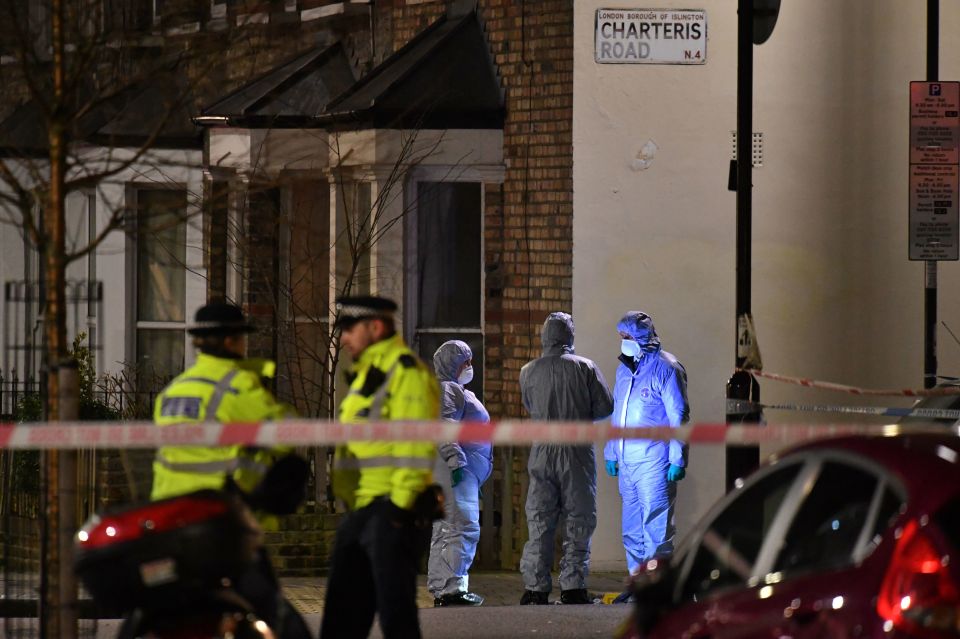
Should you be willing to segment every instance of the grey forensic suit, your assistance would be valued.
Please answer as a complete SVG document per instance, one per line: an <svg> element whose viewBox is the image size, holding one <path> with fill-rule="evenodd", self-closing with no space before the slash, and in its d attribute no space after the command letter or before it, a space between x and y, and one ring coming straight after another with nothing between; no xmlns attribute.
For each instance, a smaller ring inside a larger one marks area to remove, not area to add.
<svg viewBox="0 0 960 639"><path fill-rule="evenodd" d="M569 445L533 444L528 463L529 485L525 507L528 524L529 539L523 549L520 567L526 590L550 593L552 586L550 570L552 565L555 533L560 524L564 529L563 556L560 561L560 590L584 590L589 569L591 538L596 526L596 471L593 445ZM599 420L609 417L613 408L612 396L598 367L592 360L574 354L574 323L567 313L552 313L545 321L541 335L543 355L522 367L519 379L524 407L534 420L578 421Z"/></svg>

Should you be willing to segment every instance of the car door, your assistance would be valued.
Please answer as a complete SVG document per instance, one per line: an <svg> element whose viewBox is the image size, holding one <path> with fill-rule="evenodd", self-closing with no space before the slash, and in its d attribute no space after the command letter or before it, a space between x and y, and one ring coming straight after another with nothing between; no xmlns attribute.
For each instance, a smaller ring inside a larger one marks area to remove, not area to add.
<svg viewBox="0 0 960 639"><path fill-rule="evenodd" d="M710 636L719 639L838 639L857 635L864 619L873 614L874 598L882 578L882 564L861 561L871 552L880 532L899 511L901 500L878 469L852 457L811 454L792 491L783 501L774 523L769 527L746 587L718 595L713 613Z"/></svg>
<svg viewBox="0 0 960 639"><path fill-rule="evenodd" d="M675 557L671 580L675 584L673 597L676 607L661 617L650 637L659 638L685 637L691 639L705 639L716 636L744 613L724 604L726 599L748 588L748 582L754 574L764 541L777 520L782 506L799 488L798 481L805 466L803 459L767 467L751 477L744 486L725 498L717 505L692 534L692 542L681 547L682 556Z"/></svg>
<svg viewBox="0 0 960 639"><path fill-rule="evenodd" d="M764 577L760 580L771 588L765 592L769 601L771 637L791 637L795 639L844 639L858 634L876 615L876 599L883 577L887 561L868 560L885 532L899 513L904 501L904 492L898 482L877 466L855 456L827 454L819 462L816 479L794 516L779 548L771 546L772 564L758 566Z"/></svg>

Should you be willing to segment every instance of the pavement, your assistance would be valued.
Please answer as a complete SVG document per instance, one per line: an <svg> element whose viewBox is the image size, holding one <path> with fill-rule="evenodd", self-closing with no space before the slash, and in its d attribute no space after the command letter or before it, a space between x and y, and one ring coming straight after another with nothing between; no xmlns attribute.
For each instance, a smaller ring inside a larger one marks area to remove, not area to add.
<svg viewBox="0 0 960 639"><path fill-rule="evenodd" d="M518 605L524 589L519 572L488 572L470 571L470 590L484 596L486 602L481 607L459 607L433 608L433 596L427 591L425 575L419 577L418 600L420 623L424 639L495 639L519 637L548 637L560 639L586 637L612 637L629 613L632 607L618 604L525 606ZM313 633L318 633L326 587L325 578L286 578L281 581L285 595L303 614ZM610 599L624 590L624 573L592 573L588 579L588 590L598 601ZM371 639L383 639L379 627L375 623L370 635ZM559 599L559 588L555 587L550 600Z"/></svg>
<svg viewBox="0 0 960 639"><path fill-rule="evenodd" d="M419 576L418 593L419 616L423 639L502 639L518 637L547 637L559 639L571 639L585 637L613 637L630 613L632 606L619 604L520 606L519 600L523 592L523 584L519 573L514 571L481 572L470 571L470 590L486 597L481 607L455 607L433 608L433 599L426 587L426 576ZM318 637L326 590L326 579L322 577L305 578L282 578L281 583L285 594L303 615L314 637ZM588 579L588 590L598 601L611 599L624 590L624 573L600 572L591 574ZM121 622L115 619L81 620L80 636L84 639L115 639ZM35 619L5 619L0 624L0 639L18 639L38 636ZM370 633L371 639L383 639L379 627L376 623ZM550 600L559 599L559 589L556 585Z"/></svg>
<svg viewBox="0 0 960 639"><path fill-rule="evenodd" d="M621 605L535 606L510 606L434 608L420 610L419 621L423 639L487 639L548 638L552 639L613 638L628 614L628 606ZM120 627L120 620L101 620L81 633L82 639L115 639ZM321 614L304 615L312 638L318 637ZM370 639L384 639L379 627L375 623L369 635ZM9 635L9 639L19 639L23 637L36 637L37 633ZM6 639L1 626L0 638Z"/></svg>
<svg viewBox="0 0 960 639"><path fill-rule="evenodd" d="M469 590L485 597L484 607L512 606L517 605L524 590L522 579L518 571L471 571ZM310 577L308 578L283 578L281 582L285 596L293 603L302 614L322 613L326 589L326 577ZM595 596L614 593L619 594L624 590L625 578L624 573L601 572L590 574L588 578L588 591ZM419 575L418 580L418 608L433 608L433 597L426 588L426 575ZM550 600L559 599L559 587L556 583Z"/></svg>

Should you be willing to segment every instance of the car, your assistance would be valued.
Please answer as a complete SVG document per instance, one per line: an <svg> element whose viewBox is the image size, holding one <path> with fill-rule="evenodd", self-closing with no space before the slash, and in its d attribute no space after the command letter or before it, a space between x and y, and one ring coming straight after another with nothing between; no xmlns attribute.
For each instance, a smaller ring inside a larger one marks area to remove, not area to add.
<svg viewBox="0 0 960 639"><path fill-rule="evenodd" d="M686 537L671 557L651 559L633 584L634 608L617 636L623 639L805 639L846 638L923 639L960 637L960 440L955 432L902 434L903 428L891 436L852 436L809 442L772 459L720 500Z"/></svg>
<svg viewBox="0 0 960 639"><path fill-rule="evenodd" d="M960 411L960 381L954 380L949 382L938 384L935 389L951 391L955 394L937 395L920 398L911 408L917 411L929 410L934 411L942 411L942 413L935 413L938 417L931 417L929 413L925 415L921 412L905 416L898 420L897 424L941 424L951 426L960 426L960 418L956 418L956 411ZM949 418L943 415L951 415Z"/></svg>

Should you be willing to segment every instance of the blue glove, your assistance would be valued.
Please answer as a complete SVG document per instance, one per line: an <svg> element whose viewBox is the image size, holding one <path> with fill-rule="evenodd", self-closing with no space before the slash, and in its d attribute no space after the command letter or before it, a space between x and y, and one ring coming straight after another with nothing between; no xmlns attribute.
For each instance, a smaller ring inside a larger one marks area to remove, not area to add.
<svg viewBox="0 0 960 639"><path fill-rule="evenodd" d="M605 460L605 466L607 474L612 477L616 477L618 474L618 465L617 461L613 460Z"/></svg>
<svg viewBox="0 0 960 639"><path fill-rule="evenodd" d="M674 482L682 480L685 476L685 468L670 463L666 476L668 481L674 481Z"/></svg>
<svg viewBox="0 0 960 639"><path fill-rule="evenodd" d="M452 486L455 487L464 480L464 468L460 467L452 470L451 475Z"/></svg>

